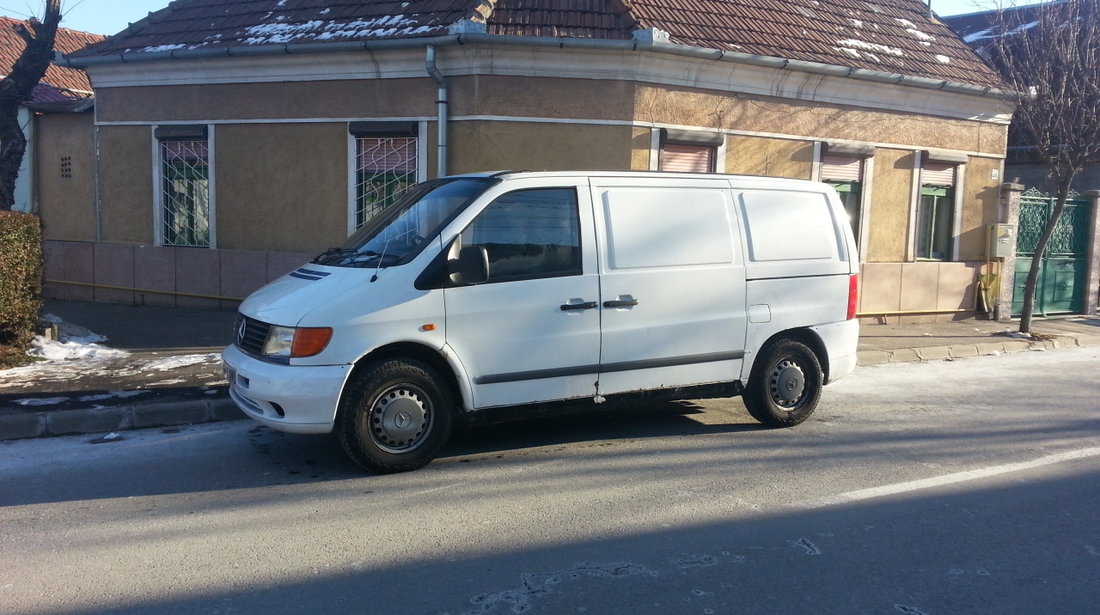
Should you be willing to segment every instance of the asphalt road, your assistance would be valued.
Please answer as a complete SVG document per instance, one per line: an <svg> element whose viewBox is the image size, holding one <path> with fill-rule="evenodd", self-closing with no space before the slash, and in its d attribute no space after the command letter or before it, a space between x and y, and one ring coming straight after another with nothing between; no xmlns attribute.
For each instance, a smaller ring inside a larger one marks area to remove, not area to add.
<svg viewBox="0 0 1100 615"><path fill-rule="evenodd" d="M246 422L131 432L97 444L91 436L0 442L0 613L139 613L588 614L893 613L939 615L958 613L1096 613L1100 587L1100 348L1089 348L864 368L826 389L819 412L807 423L788 430L764 430L753 423L737 399L666 405L477 429L459 434L441 458L417 473L369 476L356 470L330 438L282 435Z"/></svg>

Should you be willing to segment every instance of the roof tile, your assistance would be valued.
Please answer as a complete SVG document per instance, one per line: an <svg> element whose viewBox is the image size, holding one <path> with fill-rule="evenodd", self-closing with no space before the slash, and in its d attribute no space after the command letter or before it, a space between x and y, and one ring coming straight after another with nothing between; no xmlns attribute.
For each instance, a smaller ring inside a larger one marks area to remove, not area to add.
<svg viewBox="0 0 1100 615"><path fill-rule="evenodd" d="M656 28L668 32L673 43L894 73L989 87L1003 87L1002 79L943 23L930 15L922 0L361 0L177 0L106 41L76 55L87 56L260 45L350 41L438 36L447 33L449 25L470 17L481 19L485 6L491 6L486 29L491 34L621 40L630 38L635 28Z"/></svg>
<svg viewBox="0 0 1100 615"><path fill-rule="evenodd" d="M9 74L24 49L24 42L15 31L16 26L26 23L21 20L0 16L0 76ZM86 95L91 92L92 88L84 71L79 69L50 65L41 83L50 85L57 89L71 91L75 94ZM107 37L59 27L55 41L55 48L63 53L74 52L90 44L104 40Z"/></svg>

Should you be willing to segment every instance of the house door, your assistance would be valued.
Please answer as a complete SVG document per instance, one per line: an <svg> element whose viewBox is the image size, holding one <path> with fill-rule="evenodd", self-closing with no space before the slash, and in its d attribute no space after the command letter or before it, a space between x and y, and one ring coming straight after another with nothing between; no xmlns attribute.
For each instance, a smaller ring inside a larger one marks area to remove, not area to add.
<svg viewBox="0 0 1100 615"><path fill-rule="evenodd" d="M1087 288L1087 250L1091 217L1091 209L1088 200L1078 198L1072 192L1041 261L1035 296L1034 314L1043 316L1053 314L1080 313L1084 311ZM1014 284L1013 316L1022 313L1024 289L1027 276L1035 255L1035 248L1041 233L1052 213L1056 199L1031 188L1021 196Z"/></svg>

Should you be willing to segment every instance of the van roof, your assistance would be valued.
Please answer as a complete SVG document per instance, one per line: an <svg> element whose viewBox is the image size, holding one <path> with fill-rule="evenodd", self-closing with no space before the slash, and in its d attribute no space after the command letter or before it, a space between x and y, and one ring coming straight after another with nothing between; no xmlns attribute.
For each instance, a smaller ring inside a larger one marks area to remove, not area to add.
<svg viewBox="0 0 1100 615"><path fill-rule="evenodd" d="M768 176L715 173L697 173L627 170L580 170L556 171L503 170L497 171L473 173L457 175L453 177L492 177L501 179L571 177L607 178L618 177L665 179L723 179L757 183L781 183L818 185L822 183L804 179Z"/></svg>

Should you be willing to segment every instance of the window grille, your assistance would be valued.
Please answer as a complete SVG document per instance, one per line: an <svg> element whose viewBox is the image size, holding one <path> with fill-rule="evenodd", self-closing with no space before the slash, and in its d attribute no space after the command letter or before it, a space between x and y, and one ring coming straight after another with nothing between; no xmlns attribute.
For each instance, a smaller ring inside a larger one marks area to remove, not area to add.
<svg viewBox="0 0 1100 615"><path fill-rule="evenodd" d="M164 140L160 142L162 177L162 207L161 212L162 244L167 246L210 247L209 164L209 150L207 139L195 140Z"/></svg>
<svg viewBox="0 0 1100 615"><path fill-rule="evenodd" d="M417 182L417 137L372 137L356 136L356 163L357 171L356 182L355 225L356 229L393 202L408 188Z"/></svg>

